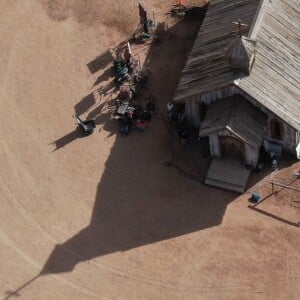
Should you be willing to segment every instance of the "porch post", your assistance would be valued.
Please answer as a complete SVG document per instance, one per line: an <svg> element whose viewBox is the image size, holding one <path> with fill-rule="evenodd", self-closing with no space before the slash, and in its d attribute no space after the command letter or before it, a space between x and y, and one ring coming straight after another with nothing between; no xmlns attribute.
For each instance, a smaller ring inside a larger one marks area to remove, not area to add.
<svg viewBox="0 0 300 300"><path fill-rule="evenodd" d="M218 137L217 133L215 133L210 135L209 135L210 153L212 157L215 157L219 158L221 157L221 153L219 137Z"/></svg>

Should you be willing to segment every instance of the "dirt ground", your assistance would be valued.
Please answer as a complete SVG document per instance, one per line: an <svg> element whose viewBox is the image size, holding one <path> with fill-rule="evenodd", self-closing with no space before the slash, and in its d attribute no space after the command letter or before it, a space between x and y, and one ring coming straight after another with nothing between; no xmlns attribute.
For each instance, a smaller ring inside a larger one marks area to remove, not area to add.
<svg viewBox="0 0 300 300"><path fill-rule="evenodd" d="M146 7L155 11L156 20L161 23L160 40L154 43L133 45L133 50L151 71L151 81L139 100L142 104L150 93L158 99L159 111L145 133L135 130L126 138L119 135L117 122L112 115L114 98L116 93L112 79L110 50L127 40L138 24L137 1L76 0L5 0L0 2L0 107L1 111L0 128L0 296L4 299L108 299L299 299L300 289L300 196L295 192L283 190L276 196L269 196L271 188L267 181L273 178L300 188L300 182L293 178L293 174L300 169L300 163L287 161L281 164L280 170L251 176L248 190L243 196L204 185L203 180L210 162L206 145L195 142L188 145L180 145L165 115L165 105L172 97L201 19L192 17L179 21L166 14L174 1L144 0ZM75 127L74 112L84 117L93 117L98 128L93 135L83 138ZM248 197L255 191L259 191L266 199L256 207L249 208ZM198 0L190 4L200 5L202 1Z"/></svg>

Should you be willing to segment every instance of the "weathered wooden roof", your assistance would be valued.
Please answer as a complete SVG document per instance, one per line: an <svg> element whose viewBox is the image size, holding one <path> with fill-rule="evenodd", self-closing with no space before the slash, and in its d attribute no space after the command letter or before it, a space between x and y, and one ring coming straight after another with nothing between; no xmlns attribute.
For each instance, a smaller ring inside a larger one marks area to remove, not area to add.
<svg viewBox="0 0 300 300"><path fill-rule="evenodd" d="M255 0L212 0L203 24L194 44L193 49L189 57L174 97L174 101L182 101L190 96L220 89L234 84L291 126L300 131L300 32L299 28L300 12L299 0L263 0L259 2ZM240 18L249 25L244 34L252 23L248 38L256 40L255 53L255 58L251 72L249 76L233 70L224 56L225 49L236 36L234 26L231 22Z"/></svg>
<svg viewBox="0 0 300 300"><path fill-rule="evenodd" d="M237 138L253 147L261 146L265 132L264 133L267 123L267 119L265 114L264 114L252 105L241 96L235 96L226 98L212 103L209 107L205 118L201 125L199 136L207 136L211 134L225 129L237 137Z"/></svg>
<svg viewBox="0 0 300 300"><path fill-rule="evenodd" d="M254 61L255 51L256 41L244 37L236 39L229 45L229 47L225 54L230 63L232 67L242 70L244 73L249 74L253 63Z"/></svg>
<svg viewBox="0 0 300 300"><path fill-rule="evenodd" d="M239 31L238 26L232 23L241 19L243 23L250 25L243 28L243 34L247 34L249 31L258 6L259 0L212 0L208 8L208 10L194 43L193 48L188 58L185 68L183 69L182 76L177 88L174 99L176 101L186 98L193 95L202 93L227 86L228 82L232 82L239 77L237 71L232 68L225 54L225 51L235 39L239 37Z"/></svg>
<svg viewBox="0 0 300 300"><path fill-rule="evenodd" d="M236 85L291 126L300 131L300 4L299 0L276 0L268 3L264 14L256 32L250 37L257 39L255 59L250 75L241 79L236 81Z"/></svg>

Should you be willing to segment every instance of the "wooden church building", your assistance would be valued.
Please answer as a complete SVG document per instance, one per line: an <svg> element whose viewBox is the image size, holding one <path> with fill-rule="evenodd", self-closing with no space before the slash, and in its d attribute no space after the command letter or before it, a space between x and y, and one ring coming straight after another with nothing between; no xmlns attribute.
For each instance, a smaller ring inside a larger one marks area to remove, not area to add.
<svg viewBox="0 0 300 300"><path fill-rule="evenodd" d="M185 103L185 112L189 123L193 126L199 128L199 137L209 137L211 156L215 158L225 158L232 155L244 165L256 167L259 157L259 151L262 144L276 151L282 150L295 154L300 141L300 32L299 27L300 9L298 0L212 0L209 5L207 13L189 56L174 96L174 102ZM241 191L245 187L234 189Z"/></svg>

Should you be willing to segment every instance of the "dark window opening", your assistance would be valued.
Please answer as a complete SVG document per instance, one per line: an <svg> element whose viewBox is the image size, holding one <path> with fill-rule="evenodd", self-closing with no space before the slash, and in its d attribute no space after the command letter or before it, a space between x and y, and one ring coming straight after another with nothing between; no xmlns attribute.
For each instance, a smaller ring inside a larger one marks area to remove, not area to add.
<svg viewBox="0 0 300 300"><path fill-rule="evenodd" d="M282 140L283 136L283 130L282 125L277 119L274 119L270 120L270 137L274 139L281 140Z"/></svg>
<svg viewBox="0 0 300 300"><path fill-rule="evenodd" d="M199 105L199 112L200 120L203 121L206 115L207 111L207 106L204 102L200 102Z"/></svg>

